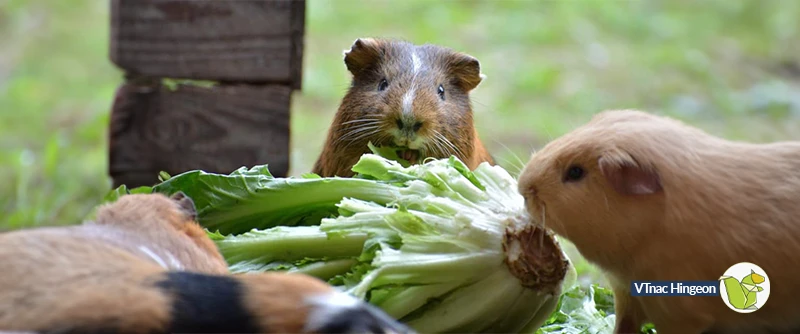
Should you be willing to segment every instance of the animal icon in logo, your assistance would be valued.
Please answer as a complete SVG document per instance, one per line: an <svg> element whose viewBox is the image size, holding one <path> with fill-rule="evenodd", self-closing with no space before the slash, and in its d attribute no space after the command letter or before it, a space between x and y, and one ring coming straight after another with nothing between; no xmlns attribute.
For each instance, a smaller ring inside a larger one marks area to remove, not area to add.
<svg viewBox="0 0 800 334"><path fill-rule="evenodd" d="M731 267L719 278L720 284L720 295L725 303L733 310L740 313L750 313L755 311L762 307L769 297L770 282L765 272L755 264L744 262Z"/></svg>

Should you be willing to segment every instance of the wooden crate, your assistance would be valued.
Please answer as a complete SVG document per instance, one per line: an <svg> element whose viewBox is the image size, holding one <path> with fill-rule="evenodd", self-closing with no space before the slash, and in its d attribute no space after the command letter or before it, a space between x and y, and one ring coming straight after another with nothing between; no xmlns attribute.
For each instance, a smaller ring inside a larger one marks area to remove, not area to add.
<svg viewBox="0 0 800 334"><path fill-rule="evenodd" d="M289 170L290 116L291 92L301 88L305 10L305 0L112 0L110 55L111 61L125 72L125 81L118 90L113 104L109 132L109 172L115 187L124 184L130 187L157 184L159 171L165 171L172 175L195 169L227 174L240 167L266 163L275 176L286 176ZM213 82L212 86L192 84L169 85L174 79Z"/></svg>

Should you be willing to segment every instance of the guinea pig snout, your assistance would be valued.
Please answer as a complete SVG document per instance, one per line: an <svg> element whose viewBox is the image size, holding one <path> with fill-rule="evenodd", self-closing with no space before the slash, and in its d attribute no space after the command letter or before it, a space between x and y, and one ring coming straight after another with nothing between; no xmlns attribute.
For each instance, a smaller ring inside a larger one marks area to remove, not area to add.
<svg viewBox="0 0 800 334"><path fill-rule="evenodd" d="M398 129L402 132L407 133L416 133L420 130L423 125L423 122L418 120L413 117L401 117L396 120L396 124Z"/></svg>
<svg viewBox="0 0 800 334"><path fill-rule="evenodd" d="M392 132L394 139L394 143L399 146L406 147L416 150L424 146L424 136L420 136L419 131L425 126L424 122L418 119L413 115L407 114L403 114L395 120L396 129L395 127Z"/></svg>

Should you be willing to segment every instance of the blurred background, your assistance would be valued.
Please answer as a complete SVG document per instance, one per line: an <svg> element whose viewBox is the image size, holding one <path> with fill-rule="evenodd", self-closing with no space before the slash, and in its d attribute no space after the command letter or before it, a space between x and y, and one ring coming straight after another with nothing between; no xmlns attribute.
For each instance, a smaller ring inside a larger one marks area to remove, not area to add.
<svg viewBox="0 0 800 334"><path fill-rule="evenodd" d="M762 142L800 137L800 2L791 0L735 1L726 0L686 1L544 1L393 1L307 0L303 89L292 97L292 175L308 172L322 145L325 133L350 80L341 54L358 37L376 36L400 38L416 43L435 43L470 54L480 59L486 79L473 93L476 124L483 140L504 167L516 175L533 150L582 123L600 110L612 108L634 108L671 115L727 138ZM123 74L109 61L109 0L0 0L0 211L0 230L31 226L77 223L110 191L111 183L107 174L107 129L112 98Z"/></svg>

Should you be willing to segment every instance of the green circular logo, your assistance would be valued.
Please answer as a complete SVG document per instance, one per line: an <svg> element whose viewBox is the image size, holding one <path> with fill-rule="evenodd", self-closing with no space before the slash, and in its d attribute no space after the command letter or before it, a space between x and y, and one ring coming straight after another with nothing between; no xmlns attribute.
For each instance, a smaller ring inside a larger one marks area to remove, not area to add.
<svg viewBox="0 0 800 334"><path fill-rule="evenodd" d="M767 302L770 292L770 281L763 269L756 265L748 262L741 262L730 267L719 279L720 285L720 295L727 306L734 311L741 313L751 313L761 308Z"/></svg>

